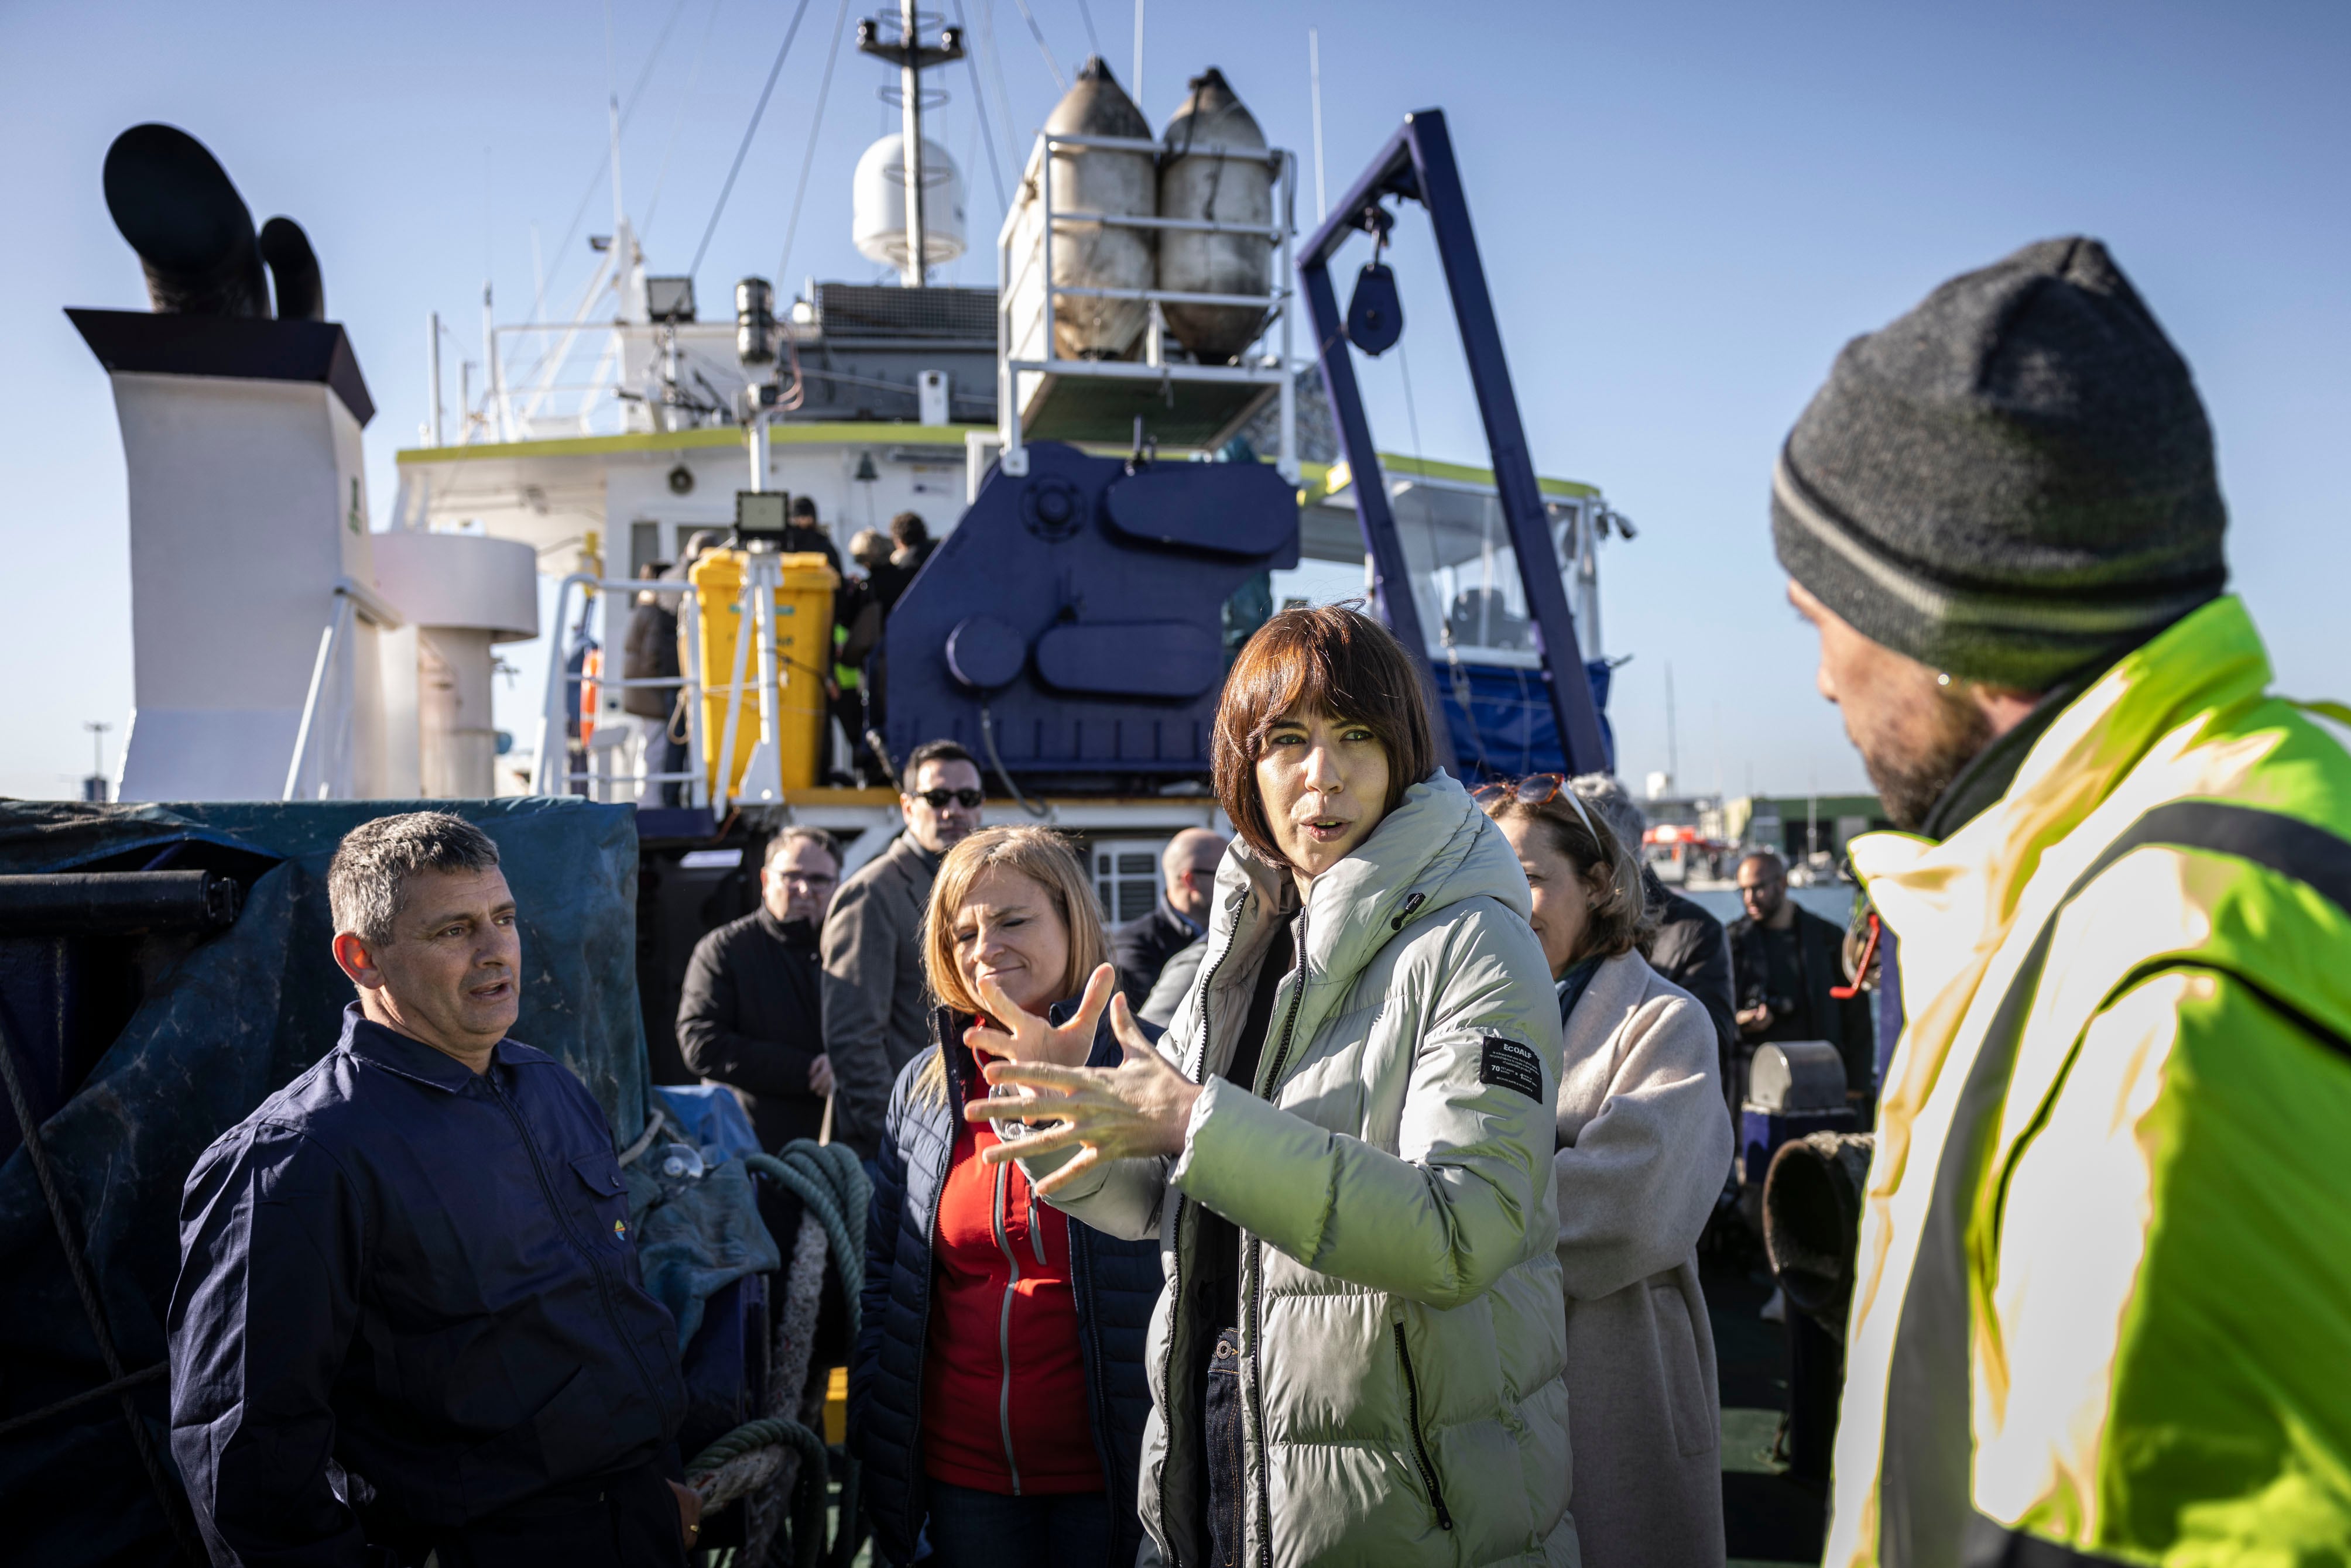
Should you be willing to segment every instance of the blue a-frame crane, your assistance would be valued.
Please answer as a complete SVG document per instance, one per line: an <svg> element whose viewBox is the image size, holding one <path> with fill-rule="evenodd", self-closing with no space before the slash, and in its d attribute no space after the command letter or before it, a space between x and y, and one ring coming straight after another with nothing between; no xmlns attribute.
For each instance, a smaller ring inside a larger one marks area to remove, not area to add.
<svg viewBox="0 0 2351 1568"><path fill-rule="evenodd" d="M1434 711L1441 714L1424 629L1409 585L1407 563L1351 361L1350 324L1341 314L1328 267L1333 256L1357 232L1384 239L1395 218L1384 204L1390 199L1418 201L1429 214L1489 445L1491 467L1542 661L1542 678L1571 774L1610 770L1611 761L1519 412L1444 113L1428 110L1412 113L1304 245L1300 268L1317 339L1319 361L1347 464L1372 572L1375 611L1421 664ZM1394 340L1393 316L1383 339L1377 311L1358 299L1356 333L1365 338L1363 318L1374 318L1367 340L1378 349ZM1440 759L1458 772L1452 737L1439 726ZM1392 292L1377 302L1394 309Z"/></svg>

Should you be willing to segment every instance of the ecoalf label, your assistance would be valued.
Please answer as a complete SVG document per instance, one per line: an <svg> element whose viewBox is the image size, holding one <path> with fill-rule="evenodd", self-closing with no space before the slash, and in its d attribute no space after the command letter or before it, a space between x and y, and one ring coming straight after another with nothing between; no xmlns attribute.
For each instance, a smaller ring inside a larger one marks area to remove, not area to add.
<svg viewBox="0 0 2351 1568"><path fill-rule="evenodd" d="M1513 1090L1539 1102L1542 1099L1542 1078L1539 1055L1528 1045L1502 1037L1489 1035L1481 1038L1480 1083Z"/></svg>

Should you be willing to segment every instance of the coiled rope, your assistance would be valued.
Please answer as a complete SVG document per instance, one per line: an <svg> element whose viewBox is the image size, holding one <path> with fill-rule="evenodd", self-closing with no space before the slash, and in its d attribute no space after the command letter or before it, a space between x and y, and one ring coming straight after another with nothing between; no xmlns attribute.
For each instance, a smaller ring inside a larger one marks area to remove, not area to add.
<svg viewBox="0 0 2351 1568"><path fill-rule="evenodd" d="M853 1150L844 1144L819 1145L802 1138L786 1145L779 1156L754 1153L741 1156L746 1166L756 1174L768 1177L800 1198L808 1213L822 1226L844 1297L850 1342L854 1343L861 1329L863 1246L871 1189L862 1164Z"/></svg>
<svg viewBox="0 0 2351 1568"><path fill-rule="evenodd" d="M798 1568L818 1568L826 1559L824 1541L828 1450L821 1436L793 1419L769 1416L743 1425L713 1442L687 1468L690 1477L724 1471L730 1463L760 1458L767 1449L796 1449L800 1460L798 1481L793 1490L789 1558L783 1556L781 1537L768 1555L769 1562L789 1561ZM761 1466L745 1478L758 1486L773 1476L773 1466ZM841 1540L852 1539L847 1517L850 1500L845 1491ZM713 1496L725 1496L723 1486Z"/></svg>
<svg viewBox="0 0 2351 1568"><path fill-rule="evenodd" d="M821 1435L786 1415L771 1415L738 1427L711 1443L686 1466L689 1478L707 1478L706 1493L719 1508L772 1480L785 1454L796 1455L799 1462L792 1494L789 1554L780 1535L766 1557L770 1563L789 1563L796 1568L847 1568L865 1536L859 1512L861 1474L854 1458L846 1464L841 1494L840 1522L829 1550L824 1536L830 1454ZM863 1248L871 1186L853 1149L799 1139L775 1155L751 1154L741 1156L746 1168L799 1197L804 1207L803 1226L813 1220L820 1228L845 1306L849 1341L854 1344L861 1326Z"/></svg>

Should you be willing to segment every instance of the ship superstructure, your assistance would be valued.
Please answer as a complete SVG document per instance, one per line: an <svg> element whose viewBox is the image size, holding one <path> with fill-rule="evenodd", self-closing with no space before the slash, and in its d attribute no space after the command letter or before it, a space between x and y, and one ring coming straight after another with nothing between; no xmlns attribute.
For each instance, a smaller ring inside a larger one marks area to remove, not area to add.
<svg viewBox="0 0 2351 1568"><path fill-rule="evenodd" d="M960 171L914 121L869 149L853 187L859 246L900 273L896 284L804 279L785 301L766 278L711 297L648 256L622 205L568 317L484 323L486 366L453 410L441 407L440 323L428 327L434 404L417 444L402 449L392 516L367 518L355 434L366 413L320 371L304 456L320 494L351 492L355 509L255 496L194 456L149 444L132 470L135 561L169 562L223 527L165 499L198 490L267 521L275 643L260 647L254 615L225 612L207 624L226 687L267 688L266 702L229 692L207 707L169 699L203 661L186 628L169 633L168 591L140 592L141 701L122 777L128 797L434 798L545 792L675 804L649 836L706 838L737 808L850 832L852 863L895 831L894 795L852 778L862 741L820 694L824 660L806 660L799 687L782 651L781 569L739 529L747 496L810 503L836 549L905 511L922 517L942 559L992 482L1028 538L1100 538L1102 557L996 635L998 682L972 680L976 630L959 666L946 642L980 610L970 570L925 571L893 619L939 642L877 662L871 717L886 754L929 737L917 722L992 750L988 783L1013 815L1041 814L1129 859L1176 828L1213 820L1204 753L1167 739L1171 714L1212 694L1224 661L1255 624L1288 601L1380 594L1350 465L1312 361L1300 357L1295 159L1268 141L1221 72L1207 70L1155 132L1099 59L1089 63L1038 135L997 243L998 288L936 287L927 272L965 247ZM1459 768L1492 775L1557 765L1564 755L1545 692L1543 648L1499 486L1489 469L1382 453L1380 495ZM648 591L679 615L689 648L670 688L689 758L667 778L622 706L621 649L634 602ZM1598 547L1630 528L1593 486L1542 478L1539 497L1583 663L1603 686ZM547 673L535 720L502 731L488 712L500 645L537 639ZM1205 464L1261 468L1284 500L1245 549ZM906 15L860 35L921 99L917 72L956 41ZM673 567L705 531L744 549L722 606L678 573L649 591L643 574ZM1124 464L1124 489L1074 481L1070 497L1032 483L1039 453ZM157 392L225 411L218 376L141 382L117 366L127 424ZM1102 648L1148 645L1159 684L1077 676ZM1143 473L1180 519L1120 520ZM1089 715L1063 743L1045 732L1081 707ZM1143 894L1103 884L1114 917ZM725 620L716 655L697 641L715 613ZM337 374L367 395L344 343ZM225 581L208 606L235 607L240 588Z"/></svg>

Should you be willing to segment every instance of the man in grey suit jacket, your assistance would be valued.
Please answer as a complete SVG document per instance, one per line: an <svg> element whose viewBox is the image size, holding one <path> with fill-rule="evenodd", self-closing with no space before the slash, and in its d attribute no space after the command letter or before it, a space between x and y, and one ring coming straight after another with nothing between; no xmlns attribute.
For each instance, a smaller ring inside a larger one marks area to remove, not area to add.
<svg viewBox="0 0 2351 1568"><path fill-rule="evenodd" d="M953 742L933 741L914 749L902 774L901 805L906 830L840 886L822 932L821 1028L835 1082L835 1136L870 1161L875 1158L892 1088L904 1066L928 1046L928 1002L920 949L922 925L935 872L946 851L980 826L983 797L979 769L968 753Z"/></svg>

